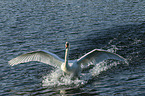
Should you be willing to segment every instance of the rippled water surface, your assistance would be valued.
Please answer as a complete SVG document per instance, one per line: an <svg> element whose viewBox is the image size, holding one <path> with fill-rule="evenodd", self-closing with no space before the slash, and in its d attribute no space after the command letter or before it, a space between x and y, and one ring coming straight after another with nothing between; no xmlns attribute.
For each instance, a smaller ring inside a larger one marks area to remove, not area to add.
<svg viewBox="0 0 145 96"><path fill-rule="evenodd" d="M144 96L145 94L145 34L145 1L143 0L73 0L29 0L31 1L23 0L1 0L0 3L0 59L0 96L10 96L22 95L27 96L36 95L40 96L59 95L89 96L90 95L111 95L124 96L128 95L135 96ZM38 62L31 62L14 66L9 66L8 61L15 57L24 53L36 50L46 50L54 53L58 55L59 57L64 58L64 52L65 50L64 45L66 41L69 41L71 45L70 51L70 55L69 59L76 59L95 48L102 49L117 53L125 58L129 61L129 65L124 64L123 62L111 61L105 61L101 62L92 68L88 71L81 74L80 79L71 80L69 76L62 76L62 71L49 65Z"/></svg>

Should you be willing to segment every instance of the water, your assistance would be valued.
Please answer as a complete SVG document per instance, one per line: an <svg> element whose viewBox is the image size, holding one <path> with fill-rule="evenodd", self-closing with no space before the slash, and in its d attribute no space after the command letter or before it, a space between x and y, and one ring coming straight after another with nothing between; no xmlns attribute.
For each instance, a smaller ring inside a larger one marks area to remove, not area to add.
<svg viewBox="0 0 145 96"><path fill-rule="evenodd" d="M72 95L76 96L85 95L115 95L119 96L126 95L140 95L138 96L145 95L144 89L145 91L145 54L145 37L145 13L144 0L136 0L138 1L130 0L70 0L33 0L29 1L23 0L1 0L0 3L0 51L0 62L0 95L4 96L13 95L11 96L22 95L26 96L33 95L43 96L54 95ZM72 80L69 79L69 76L63 77L60 70L48 65L42 63L36 62L30 62L26 64L21 64L13 67L8 65L8 61L13 58L24 53L40 49L49 51L54 53L58 55L59 57L64 58L64 45L67 40L71 43L70 59L76 59L95 48L103 49L117 53L124 57L128 60L130 64L126 65L121 62L104 61L90 69L88 73L82 73L80 79Z"/></svg>

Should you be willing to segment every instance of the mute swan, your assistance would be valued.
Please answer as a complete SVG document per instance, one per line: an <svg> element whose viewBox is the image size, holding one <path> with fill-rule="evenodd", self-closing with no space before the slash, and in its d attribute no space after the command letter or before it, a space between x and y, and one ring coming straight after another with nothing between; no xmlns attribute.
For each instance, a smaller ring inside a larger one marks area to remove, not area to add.
<svg viewBox="0 0 145 96"><path fill-rule="evenodd" d="M127 63L128 64L127 60L121 56L117 54L105 51L106 50L96 49L95 49L89 52L80 58L75 60L69 60L68 62L69 52L69 44L70 43L66 42L65 47L66 48L65 55L65 60L64 60L60 58L56 55L50 52L44 51L43 50L30 52L19 56L9 61L9 64L13 66L19 64L19 63L23 63L31 61L38 61L44 63L49 64L55 67L58 67L62 69L64 73L72 75L72 77L78 77L80 75L81 71L81 64L88 64L90 62L95 60L97 64L98 63L101 62L101 61L109 59L113 59L123 61Z"/></svg>

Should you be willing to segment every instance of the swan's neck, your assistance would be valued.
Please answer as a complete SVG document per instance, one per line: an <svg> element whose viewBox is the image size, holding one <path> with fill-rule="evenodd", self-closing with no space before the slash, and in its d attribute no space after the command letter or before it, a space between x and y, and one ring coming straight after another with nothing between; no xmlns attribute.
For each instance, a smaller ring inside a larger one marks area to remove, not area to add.
<svg viewBox="0 0 145 96"><path fill-rule="evenodd" d="M68 62L69 52L69 48L66 48L65 55L65 67L68 68Z"/></svg>

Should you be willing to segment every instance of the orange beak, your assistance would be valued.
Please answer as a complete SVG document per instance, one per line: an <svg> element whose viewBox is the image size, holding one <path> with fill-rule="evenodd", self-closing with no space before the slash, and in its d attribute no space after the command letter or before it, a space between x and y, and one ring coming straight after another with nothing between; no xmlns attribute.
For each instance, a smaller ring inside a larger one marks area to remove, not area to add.
<svg viewBox="0 0 145 96"><path fill-rule="evenodd" d="M69 47L69 43L67 42L66 41L65 47L68 48Z"/></svg>

